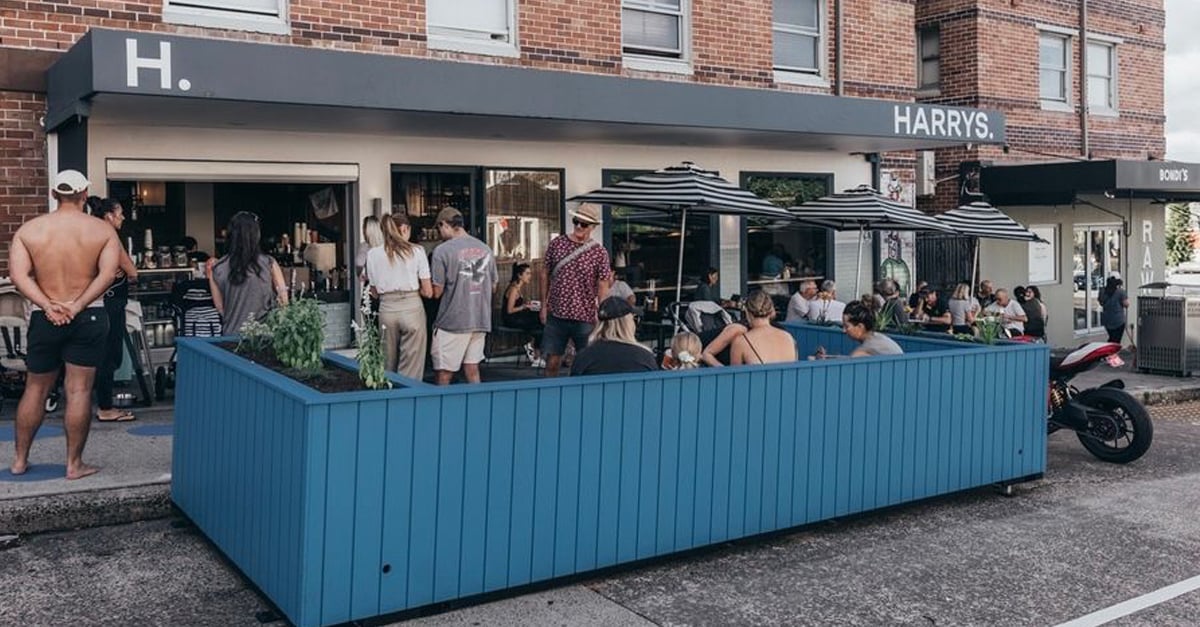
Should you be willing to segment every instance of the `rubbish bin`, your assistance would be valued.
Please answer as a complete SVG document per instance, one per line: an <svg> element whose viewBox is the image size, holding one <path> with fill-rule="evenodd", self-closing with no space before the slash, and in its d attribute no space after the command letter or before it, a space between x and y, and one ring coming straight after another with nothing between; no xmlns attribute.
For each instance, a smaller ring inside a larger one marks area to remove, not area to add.
<svg viewBox="0 0 1200 627"><path fill-rule="evenodd" d="M1153 283L1139 287L1138 304L1137 344L1137 366L1139 371L1189 376L1200 369L1200 288L1174 285L1167 283Z"/></svg>

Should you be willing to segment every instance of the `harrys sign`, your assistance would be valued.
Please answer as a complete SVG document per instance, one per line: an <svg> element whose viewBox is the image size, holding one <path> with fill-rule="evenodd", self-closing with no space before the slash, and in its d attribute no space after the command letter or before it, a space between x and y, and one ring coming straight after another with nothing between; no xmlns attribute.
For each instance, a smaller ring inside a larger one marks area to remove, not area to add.
<svg viewBox="0 0 1200 627"><path fill-rule="evenodd" d="M980 111L916 105L894 105L894 131L896 135L945 139L978 140L987 140L994 139L995 133L991 127L988 114Z"/></svg>

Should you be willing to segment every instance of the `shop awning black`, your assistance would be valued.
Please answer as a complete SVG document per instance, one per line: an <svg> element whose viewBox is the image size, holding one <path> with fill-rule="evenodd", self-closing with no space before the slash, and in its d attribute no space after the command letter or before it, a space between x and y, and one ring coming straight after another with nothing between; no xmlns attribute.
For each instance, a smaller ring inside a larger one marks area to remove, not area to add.
<svg viewBox="0 0 1200 627"><path fill-rule="evenodd" d="M994 206L1068 205L1081 195L1104 194L1114 198L1127 198L1185 202L1200 201L1200 164L1155 161L1102 160L1100 161L1066 162L1005 166L982 167L980 182L982 192Z"/></svg>
<svg viewBox="0 0 1200 627"><path fill-rule="evenodd" d="M274 128L281 120L313 129L318 124L358 131L471 133L481 137L627 142L779 147L843 152L874 152L973 144L1002 144L1005 140L1005 117L1000 111L886 100L634 78L611 74L557 71L503 65L354 52L156 33L93 29L73 46L48 73L47 130L94 114L115 116L139 124L227 125Z"/></svg>

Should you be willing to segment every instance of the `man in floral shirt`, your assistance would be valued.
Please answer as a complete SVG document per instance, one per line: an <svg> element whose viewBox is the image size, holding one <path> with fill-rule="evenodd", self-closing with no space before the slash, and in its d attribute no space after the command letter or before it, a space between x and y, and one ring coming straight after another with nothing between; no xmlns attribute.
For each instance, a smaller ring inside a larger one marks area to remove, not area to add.
<svg viewBox="0 0 1200 627"><path fill-rule="evenodd" d="M573 228L568 234L557 236L549 245L546 253L542 281L544 303L540 313L545 329L543 337L542 352L546 359L546 376L557 377L568 342L573 342L577 352L584 348L597 321L597 304L607 297L612 278L608 251L592 238L593 232L601 222L600 206L581 203L571 215Z"/></svg>

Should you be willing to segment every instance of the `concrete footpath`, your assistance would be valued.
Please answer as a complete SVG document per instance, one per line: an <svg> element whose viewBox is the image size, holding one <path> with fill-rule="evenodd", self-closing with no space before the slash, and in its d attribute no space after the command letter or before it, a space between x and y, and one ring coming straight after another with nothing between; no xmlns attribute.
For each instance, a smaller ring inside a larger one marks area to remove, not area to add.
<svg viewBox="0 0 1200 627"><path fill-rule="evenodd" d="M64 477L65 439L62 433L61 414L48 416L31 454L32 469L25 476L13 477L8 470L12 454L14 401L4 403L0 416L0 496L0 536L75 529L158 518L172 514L170 498L172 407L168 404L137 410L138 420L124 423L93 423L84 459L103 468L99 474L77 481L67 481ZM1124 353L1127 364L1121 368L1098 367L1077 377L1072 383L1081 388L1098 385L1116 377L1124 379L1128 390L1149 406L1200 400L1200 377L1186 378L1142 374L1131 371L1133 358Z"/></svg>

